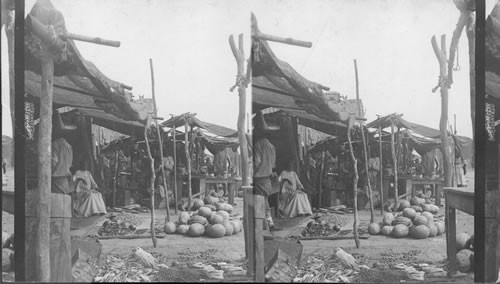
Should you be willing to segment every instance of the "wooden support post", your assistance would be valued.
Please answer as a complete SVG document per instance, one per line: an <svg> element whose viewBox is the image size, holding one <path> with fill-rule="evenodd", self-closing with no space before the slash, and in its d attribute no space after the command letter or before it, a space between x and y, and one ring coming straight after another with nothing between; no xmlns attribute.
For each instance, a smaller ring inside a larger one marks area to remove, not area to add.
<svg viewBox="0 0 500 284"><path fill-rule="evenodd" d="M42 73L41 87L40 110L40 118L38 144L38 202L35 202L36 212L36 223L35 252L36 250L35 270L36 280L42 282L47 282L51 281L50 259L50 217L51 195L51 180L52 170L51 163L52 141L52 122L54 67L53 57L47 46L42 45L42 55L41 59Z"/></svg>
<svg viewBox="0 0 500 284"><path fill-rule="evenodd" d="M245 233L245 237L246 255L248 267L248 275L254 277L255 275L255 236L255 219L254 200L253 187L247 186L243 186L244 196L244 214L243 218Z"/></svg>
<svg viewBox="0 0 500 284"><path fill-rule="evenodd" d="M151 222L150 227L152 240L154 248L158 247L157 246L157 242L155 228L155 213L154 184L155 178L154 159L152 156L149 141L148 134L148 130L149 126L151 123L151 117L149 116L145 125L144 126L144 134L147 150L148 157L150 161L150 167L151 173L150 184L151 206Z"/></svg>
<svg viewBox="0 0 500 284"><path fill-rule="evenodd" d="M374 224L374 214L372 194L371 186L370 182L368 162L369 157L367 147L367 143L365 138L363 122L360 122L361 133L362 135L362 139L365 167L365 172L367 180L368 190L368 194L370 206L370 213L371 215L370 222ZM358 116L363 117L362 107L361 102L359 96L359 79L358 75L357 62L354 58L355 77L356 81L356 96L358 107Z"/></svg>
<svg viewBox="0 0 500 284"><path fill-rule="evenodd" d="M265 216L265 197L261 195L253 195L254 199L254 208L253 206L255 223L254 222L255 238L255 279L254 277L255 282L260 283L265 282L265 272L264 249L263 225L266 221Z"/></svg>
<svg viewBox="0 0 500 284"><path fill-rule="evenodd" d="M357 161L355 157L353 148L351 135L352 127L354 123L354 118L352 117L351 116L348 122L348 132L347 134L348 138L350 155L353 162L354 178L353 183L354 205L354 220L353 231L356 247L356 248L360 248L360 243L358 233L359 218L358 214L357 197L358 192L357 188L359 176L358 175L357 165Z"/></svg>
<svg viewBox="0 0 500 284"><path fill-rule="evenodd" d="M398 169L397 162L397 158L395 148L394 129L394 125L393 116L391 116L391 148L393 164L394 184L395 205L395 208L399 207L398 206L398 193L399 195L398 188L398 172L397 167Z"/></svg>
<svg viewBox="0 0 500 284"><path fill-rule="evenodd" d="M167 187L166 175L165 175L163 155L163 139L161 131L160 133L160 128L157 120L155 118L155 125L157 133L160 153L161 170L163 181L166 205L166 219L165 223L170 221L169 203ZM152 93L154 112L154 116L157 117L157 106L155 96L154 72L152 59L150 59L151 78L152 82Z"/></svg>
<svg viewBox="0 0 500 284"><path fill-rule="evenodd" d="M191 177L191 160L189 150L189 142L188 137L189 127L187 119L185 114L184 118L185 124L185 146L186 166L188 174L188 211L192 204L192 198Z"/></svg>
<svg viewBox="0 0 500 284"><path fill-rule="evenodd" d="M434 52L439 63L440 69L439 83L437 87L441 88L440 89L441 97L441 116L440 121L441 143L441 150L443 155L443 159L444 165L443 164L444 174L444 187L451 187L451 172L450 149L450 145L449 138L447 130L448 110L448 86L449 88L447 70L446 47L446 36L442 34L441 39L441 48L439 48L436 40L435 36L432 37L431 42Z"/></svg>
<svg viewBox="0 0 500 284"><path fill-rule="evenodd" d="M117 183L119 164L119 150L116 150L115 153L115 165L113 179L113 183L112 202L112 206L115 207L116 207L116 199Z"/></svg>
<svg viewBox="0 0 500 284"><path fill-rule="evenodd" d="M174 184L174 191L175 207L174 211L176 215L178 212L178 206L177 187L177 161L176 142L176 129L175 124L171 130L172 134L173 146L173 154L174 164L173 168Z"/></svg>
<svg viewBox="0 0 500 284"><path fill-rule="evenodd" d="M381 214L385 213L384 212L383 203L384 205L384 198L383 179L383 163L382 161L383 159L382 135L382 130L380 124L378 129L379 133L379 156L380 162L379 175L380 181L379 179L380 189L381 202L380 206Z"/></svg>
<svg viewBox="0 0 500 284"><path fill-rule="evenodd" d="M325 163L325 151L322 151L321 162L322 160L321 164L319 180L319 184L318 189L319 193L318 200L318 208L321 208L323 205L322 194L323 196L323 179L325 167L324 165Z"/></svg>

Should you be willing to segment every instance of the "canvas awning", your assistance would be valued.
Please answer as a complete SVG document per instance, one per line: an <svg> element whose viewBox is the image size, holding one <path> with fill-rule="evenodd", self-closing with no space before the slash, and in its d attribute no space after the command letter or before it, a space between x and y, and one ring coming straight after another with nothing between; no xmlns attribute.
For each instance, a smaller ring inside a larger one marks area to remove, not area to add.
<svg viewBox="0 0 500 284"><path fill-rule="evenodd" d="M197 134L197 138L201 139L201 140L204 145L210 152L212 154L215 156L217 153L227 148L231 148L235 152L239 146L239 141L237 137L231 138L233 137L216 137L210 136L198 130Z"/></svg>
<svg viewBox="0 0 500 284"><path fill-rule="evenodd" d="M216 135L224 137L238 137L238 131L222 126L215 124L202 121L195 117L196 114L186 113L181 115L175 116L166 121L161 124L162 127L175 128L182 127L187 122L190 127L193 128L197 127L205 130Z"/></svg>
<svg viewBox="0 0 500 284"><path fill-rule="evenodd" d="M414 123L409 122L401 118L401 115L391 114L377 119L365 125L369 128L378 128L379 126L383 129L391 126L391 121L393 121L396 128L398 127L401 128L408 129L420 135L431 138L435 138L440 137L440 131L429 127Z"/></svg>
<svg viewBox="0 0 500 284"><path fill-rule="evenodd" d="M62 13L55 9L49 1L37 1L26 18L25 31L25 92L36 98L40 98L41 88L41 64L42 48L41 39L34 33L39 28L47 30L46 26L52 26L54 30L58 40L62 42L62 48L58 48L59 53L54 56L54 93L53 102L56 107L62 106L81 107L88 109L100 109L121 119L127 121L145 122L152 109L152 105L147 101L133 100L131 93L126 90L131 88L108 78L91 62L84 59L72 39L64 39L60 36L67 33Z"/></svg>

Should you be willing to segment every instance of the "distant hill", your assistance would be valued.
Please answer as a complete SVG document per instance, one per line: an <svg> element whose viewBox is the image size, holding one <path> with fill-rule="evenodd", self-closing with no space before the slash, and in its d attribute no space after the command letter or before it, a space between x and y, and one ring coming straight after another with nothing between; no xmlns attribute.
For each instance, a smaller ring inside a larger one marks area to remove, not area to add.
<svg viewBox="0 0 500 284"><path fill-rule="evenodd" d="M11 137L4 135L2 135L2 159L6 159L7 163L11 165L13 165L13 159L14 161L13 152L13 147L12 143L13 139Z"/></svg>

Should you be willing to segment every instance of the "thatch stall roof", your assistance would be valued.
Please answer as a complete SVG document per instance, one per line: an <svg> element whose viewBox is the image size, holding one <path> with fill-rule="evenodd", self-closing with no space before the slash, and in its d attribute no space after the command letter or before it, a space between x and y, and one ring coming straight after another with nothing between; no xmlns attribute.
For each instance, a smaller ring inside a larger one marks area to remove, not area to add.
<svg viewBox="0 0 500 284"><path fill-rule="evenodd" d="M175 116L166 121L160 124L162 127L173 128L183 127L186 123L192 128L200 128L205 130L216 135L224 137L238 137L238 131L222 126L208 122L202 121L195 117L195 114L190 113L186 113L181 115Z"/></svg>
<svg viewBox="0 0 500 284"><path fill-rule="evenodd" d="M134 121L145 123L152 109L152 105L148 101L140 100L133 100L132 95L127 89L132 89L124 84L110 79L103 74L93 63L83 58L73 40L63 37L67 32L63 15L48 1L37 1L26 18L25 33L25 91L28 95L39 99L41 92L41 69L42 41L34 32L41 27L52 26L57 40L59 53L54 56L54 91L53 102L55 107L69 106L79 108L83 108L87 111L94 110L101 110L125 121Z"/></svg>
<svg viewBox="0 0 500 284"><path fill-rule="evenodd" d="M485 24L485 67L486 71L485 75L486 83L486 93L495 98L500 99L500 2L497 2L491 13L488 17Z"/></svg>
<svg viewBox="0 0 500 284"><path fill-rule="evenodd" d="M391 126L392 122L396 128L408 129L423 136L433 138L440 138L440 131L432 128L414 123L409 122L405 120L401 117L403 115L392 114L382 117L380 117L366 125L369 128L378 128L379 126L383 129Z"/></svg>
<svg viewBox="0 0 500 284"><path fill-rule="evenodd" d="M252 92L253 108L254 112L260 110L270 107L279 108L285 111L298 111L310 114L324 121L332 121L341 123L347 121L350 115L358 115L357 100L345 100L339 93L331 91L326 87L307 79L301 75L291 66L288 63L281 60L273 53L267 41L254 36L252 39ZM260 32L255 18L252 14L252 34L259 34Z"/></svg>

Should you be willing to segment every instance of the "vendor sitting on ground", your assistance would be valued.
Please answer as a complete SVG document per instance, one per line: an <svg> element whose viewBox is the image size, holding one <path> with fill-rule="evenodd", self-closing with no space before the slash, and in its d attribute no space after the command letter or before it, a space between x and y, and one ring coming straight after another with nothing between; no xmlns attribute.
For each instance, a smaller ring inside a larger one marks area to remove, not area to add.
<svg viewBox="0 0 500 284"><path fill-rule="evenodd" d="M97 190L98 186L93 178L91 173L88 170L87 162L85 162L82 170L77 170L73 177L76 184L76 188L74 198L73 206L75 217L87 217L98 214L102 215L107 213L105 204L102 197L101 193Z"/></svg>
<svg viewBox="0 0 500 284"><path fill-rule="evenodd" d="M299 178L295 172L291 170L291 163L289 163L287 168L281 172L279 178L281 185L280 210L282 217L287 218L293 218L297 216L305 216L312 215L312 211L310 203L307 194L303 191L304 187L301 182Z"/></svg>

